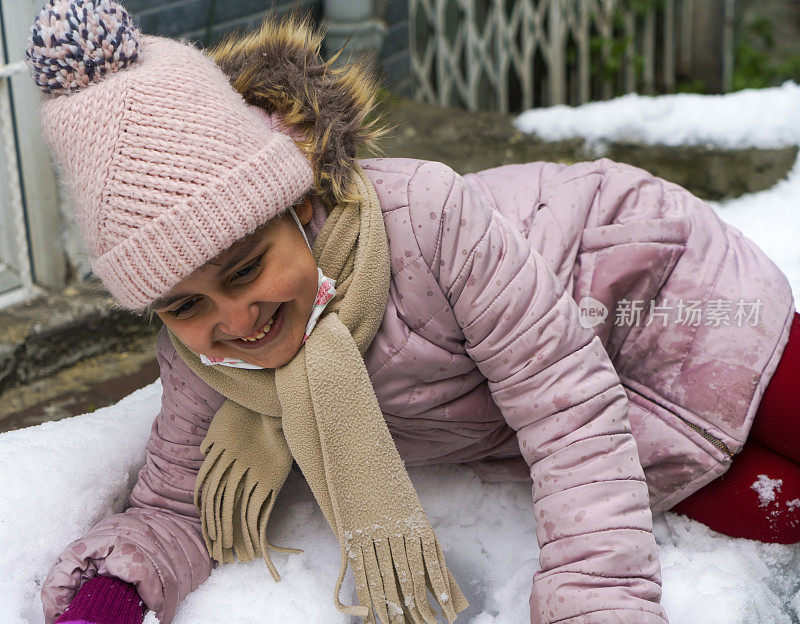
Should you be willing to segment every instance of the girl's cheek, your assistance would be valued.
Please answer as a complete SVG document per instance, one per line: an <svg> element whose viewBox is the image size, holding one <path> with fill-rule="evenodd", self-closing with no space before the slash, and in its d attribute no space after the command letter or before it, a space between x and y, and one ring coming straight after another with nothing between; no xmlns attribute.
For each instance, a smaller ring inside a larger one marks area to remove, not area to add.
<svg viewBox="0 0 800 624"><path fill-rule="evenodd" d="M296 267L289 267L281 274L272 278L268 278L267 282L263 288L263 300L267 302L281 302L304 297L305 291L305 285L307 281L304 277L303 272Z"/></svg>
<svg viewBox="0 0 800 624"><path fill-rule="evenodd" d="M287 263L279 266L273 265L263 270L257 281L257 289L261 299L268 302L291 298L296 287L297 279L297 269Z"/></svg>
<svg viewBox="0 0 800 624"><path fill-rule="evenodd" d="M201 329L195 326L185 329L186 340L182 340L187 347L196 352L205 353L210 349L212 344L211 335L213 324L209 324Z"/></svg>
<svg viewBox="0 0 800 624"><path fill-rule="evenodd" d="M191 317L173 321L171 329L188 348L196 352L207 353L212 348L214 329L216 322L212 313L203 309ZM204 301L203 306L208 304Z"/></svg>

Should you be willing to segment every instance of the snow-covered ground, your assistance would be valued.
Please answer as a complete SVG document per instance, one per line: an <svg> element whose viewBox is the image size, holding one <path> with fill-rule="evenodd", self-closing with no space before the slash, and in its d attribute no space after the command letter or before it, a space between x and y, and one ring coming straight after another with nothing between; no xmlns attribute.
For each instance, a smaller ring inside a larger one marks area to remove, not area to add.
<svg viewBox="0 0 800 624"><path fill-rule="evenodd" d="M0 568L5 576L0 586L0 603L5 623L34 624L43 621L38 590L62 548L107 514L124 510L126 497L144 460L144 447L152 421L160 407L161 383L157 381L110 407L89 414L0 435ZM527 623L530 578L539 565L529 488L525 483L482 485L469 469L454 465L409 470L446 553L449 565L472 605L457 621L474 624ZM723 537L684 517L666 513L654 520L663 573L663 603L673 624L782 624L797 621L800 608L800 546L769 545ZM339 562L339 549L304 481L293 473L283 490L269 527L275 543L305 549L302 555L273 554L273 558L284 580L274 584L262 561L222 566L180 606L174 624L241 624L257 622L347 623L350 619L334 609L332 593ZM789 82L781 88L719 96L669 96L658 98L630 96L573 110L560 107L523 114L518 124L547 138L582 136L594 141L621 137L666 144L708 142L727 146L800 144L800 87ZM789 277L796 297L800 294L800 163L773 189L714 205L719 215L755 240ZM355 599L351 584L345 584L341 597ZM156 624L154 614L148 613L145 624Z"/></svg>
<svg viewBox="0 0 800 624"><path fill-rule="evenodd" d="M0 435L0 567L4 576L0 591L4 623L31 624L43 622L38 589L62 549L104 516L125 509L125 499L144 460L144 448L151 424L160 407L161 381L156 381L112 406L88 414ZM539 564L529 487L524 483L482 484L467 467L437 466L409 470L445 551L450 567L472 605L457 621L474 624L522 624L528 622L528 600L531 576ZM723 537L684 517L668 513L656 518L656 534L660 547L663 578L663 603L673 624L785 624L800 609L799 548ZM257 613L259 623L349 624L350 619L335 609L332 597L339 561L338 545L303 479L292 472L269 523L273 543L303 548L303 555L272 553L283 580L275 584L262 561L223 565L180 606L174 624L250 624ZM340 596L356 601L350 576ZM158 622L151 611L144 624Z"/></svg>

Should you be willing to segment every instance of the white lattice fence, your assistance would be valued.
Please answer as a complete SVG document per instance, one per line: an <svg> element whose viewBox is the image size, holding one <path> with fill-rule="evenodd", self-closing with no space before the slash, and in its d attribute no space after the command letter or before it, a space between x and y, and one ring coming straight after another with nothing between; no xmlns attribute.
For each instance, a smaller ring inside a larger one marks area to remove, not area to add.
<svg viewBox="0 0 800 624"><path fill-rule="evenodd" d="M675 90L677 62L689 65L691 50L690 32L693 0L409 0L409 19L411 63L418 99L443 105L458 105L469 109L522 110L536 106L566 103L576 105L595 99L606 99L620 93L635 91L647 93Z"/></svg>
<svg viewBox="0 0 800 624"><path fill-rule="evenodd" d="M65 259L62 245L58 187L48 151L42 138L38 112L40 93L33 83L23 62L25 46L31 21L40 8L41 0L0 0L0 308L42 292L42 288L58 288L64 285Z"/></svg>
<svg viewBox="0 0 800 624"><path fill-rule="evenodd" d="M30 265L18 158L9 87L10 76L23 72L25 67L21 62L12 64L0 64L0 162L3 166L0 177L3 181L0 197L0 283L0 306L4 303L8 304L26 297L31 293L33 284Z"/></svg>

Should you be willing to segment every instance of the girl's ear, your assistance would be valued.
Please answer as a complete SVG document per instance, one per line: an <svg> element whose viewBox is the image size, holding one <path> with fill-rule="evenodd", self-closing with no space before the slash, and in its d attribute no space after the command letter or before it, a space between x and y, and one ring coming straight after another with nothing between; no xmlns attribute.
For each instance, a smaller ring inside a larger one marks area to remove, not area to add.
<svg viewBox="0 0 800 624"><path fill-rule="evenodd" d="M301 223L305 226L310 222L313 212L313 203L310 194L305 197L303 201L294 208L296 214Z"/></svg>

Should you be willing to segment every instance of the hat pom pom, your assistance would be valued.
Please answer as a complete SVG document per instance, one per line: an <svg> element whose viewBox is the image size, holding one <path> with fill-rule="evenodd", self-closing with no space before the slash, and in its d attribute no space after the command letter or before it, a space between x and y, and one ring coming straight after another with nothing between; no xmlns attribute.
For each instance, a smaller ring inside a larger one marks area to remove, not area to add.
<svg viewBox="0 0 800 624"><path fill-rule="evenodd" d="M137 60L139 31L134 27L131 17L121 6L112 0L49 0L33 23L26 52L26 61L33 73L36 84L45 92L58 94L78 91L99 80L107 74L119 71Z"/></svg>

